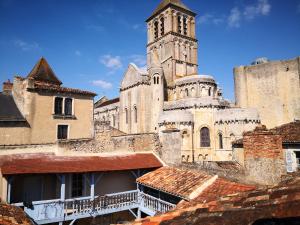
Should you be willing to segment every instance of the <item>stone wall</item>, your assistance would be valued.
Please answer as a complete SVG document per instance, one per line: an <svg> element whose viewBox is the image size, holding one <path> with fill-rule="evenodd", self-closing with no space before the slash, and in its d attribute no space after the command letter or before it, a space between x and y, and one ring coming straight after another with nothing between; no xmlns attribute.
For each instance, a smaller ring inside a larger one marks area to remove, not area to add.
<svg viewBox="0 0 300 225"><path fill-rule="evenodd" d="M244 151L245 165L246 175L248 179L256 182L262 184L269 185L273 185L279 183L281 179L282 175L286 174L284 158L284 151L282 145L282 137L271 132L262 127L263 128L258 128L253 132L245 133L243 141Z"/></svg>
<svg viewBox="0 0 300 225"><path fill-rule="evenodd" d="M177 165L181 163L181 149L182 139L180 130L166 130L168 131L160 132L159 138L162 144L162 146L159 152L158 152L161 159L166 163L172 165Z"/></svg>
<svg viewBox="0 0 300 225"><path fill-rule="evenodd" d="M300 57L294 59L281 61L273 61L256 65L244 66L236 67L234 70L236 106L244 108L257 108L260 115L261 122L270 128L294 121L296 119L300 119Z"/></svg>
<svg viewBox="0 0 300 225"><path fill-rule="evenodd" d="M112 127L108 126L98 126L95 135L95 139L91 140L81 141L77 141L65 143L61 143L62 146L71 151L75 151L92 153L113 152L145 152L149 151L158 152L160 148L160 144L159 139L157 134L153 133L131 134L126 134Z"/></svg>

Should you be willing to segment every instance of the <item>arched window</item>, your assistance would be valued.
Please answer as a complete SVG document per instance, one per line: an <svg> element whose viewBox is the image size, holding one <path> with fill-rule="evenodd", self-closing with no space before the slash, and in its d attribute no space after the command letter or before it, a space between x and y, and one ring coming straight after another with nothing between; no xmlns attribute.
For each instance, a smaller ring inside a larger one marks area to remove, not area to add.
<svg viewBox="0 0 300 225"><path fill-rule="evenodd" d="M195 90L194 86L191 90L191 96L194 97L195 97Z"/></svg>
<svg viewBox="0 0 300 225"><path fill-rule="evenodd" d="M115 126L115 115L112 115L112 124L114 128Z"/></svg>
<svg viewBox="0 0 300 225"><path fill-rule="evenodd" d="M159 84L159 77L157 77L157 84Z"/></svg>
<svg viewBox="0 0 300 225"><path fill-rule="evenodd" d="M220 133L218 134L219 144L219 149L223 149L223 137L222 133Z"/></svg>
<svg viewBox="0 0 300 225"><path fill-rule="evenodd" d="M186 97L188 97L189 96L189 92L187 88L186 87L185 92Z"/></svg>
<svg viewBox="0 0 300 225"><path fill-rule="evenodd" d="M203 127L202 129L201 127L200 134L200 146L203 147L210 147L210 133L208 128L207 127Z"/></svg>
<svg viewBox="0 0 300 225"><path fill-rule="evenodd" d="M187 18L185 17L183 17L183 31L184 35L187 35Z"/></svg>
<svg viewBox="0 0 300 225"><path fill-rule="evenodd" d="M153 77L153 83L156 84L156 77Z"/></svg>
<svg viewBox="0 0 300 225"><path fill-rule="evenodd" d="M128 110L129 109L125 108L125 114L126 120L126 124L128 124Z"/></svg>
<svg viewBox="0 0 300 225"><path fill-rule="evenodd" d="M163 36L165 31L164 30L164 17L161 17L160 21L161 23L161 36Z"/></svg>
<svg viewBox="0 0 300 225"><path fill-rule="evenodd" d="M137 119L138 115L137 114L137 108L138 107L134 106L134 113L135 123L137 123Z"/></svg>
<svg viewBox="0 0 300 225"><path fill-rule="evenodd" d="M208 92L208 96L211 96L211 87L209 87Z"/></svg>
<svg viewBox="0 0 300 225"><path fill-rule="evenodd" d="M181 17L179 14L177 18L178 28L178 33L181 33L182 32L181 21Z"/></svg>
<svg viewBox="0 0 300 225"><path fill-rule="evenodd" d="M158 37L158 21L155 21L154 24L154 36L156 40Z"/></svg>

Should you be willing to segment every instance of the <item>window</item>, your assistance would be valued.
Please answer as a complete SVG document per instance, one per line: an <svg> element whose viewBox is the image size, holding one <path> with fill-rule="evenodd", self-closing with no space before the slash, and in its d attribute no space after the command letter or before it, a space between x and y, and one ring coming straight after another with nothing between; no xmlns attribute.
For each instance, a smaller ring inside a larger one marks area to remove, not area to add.
<svg viewBox="0 0 300 225"><path fill-rule="evenodd" d="M178 33L179 33L183 32L180 30L182 30L181 23L181 17L179 14L177 18L178 26Z"/></svg>
<svg viewBox="0 0 300 225"><path fill-rule="evenodd" d="M219 149L223 149L223 137L221 133L218 134L219 142Z"/></svg>
<svg viewBox="0 0 300 225"><path fill-rule="evenodd" d="M159 77L157 77L157 84L159 84Z"/></svg>
<svg viewBox="0 0 300 225"><path fill-rule="evenodd" d="M189 92L188 89L185 89L186 98L187 97L189 96Z"/></svg>
<svg viewBox="0 0 300 225"><path fill-rule="evenodd" d="M68 139L68 125L58 125L57 135L57 139L60 140Z"/></svg>
<svg viewBox="0 0 300 225"><path fill-rule="evenodd" d="M300 168L300 151L295 151L296 159L296 163L297 161L298 168Z"/></svg>
<svg viewBox="0 0 300 225"><path fill-rule="evenodd" d="M164 34L164 19L163 16L160 20L161 24L161 36L165 35Z"/></svg>
<svg viewBox="0 0 300 225"><path fill-rule="evenodd" d="M126 107L125 111L126 123L127 125L128 123L128 109Z"/></svg>
<svg viewBox="0 0 300 225"><path fill-rule="evenodd" d="M72 177L72 195L73 199L75 197L81 197L83 194L83 175L81 174L73 174Z"/></svg>
<svg viewBox="0 0 300 225"><path fill-rule="evenodd" d="M202 129L201 127L200 134L200 146L203 147L210 147L210 133L208 128L207 127L203 127Z"/></svg>
<svg viewBox="0 0 300 225"><path fill-rule="evenodd" d="M112 122L114 128L115 126L115 115L112 115Z"/></svg>
<svg viewBox="0 0 300 225"><path fill-rule="evenodd" d="M156 40L158 37L158 21L155 21L154 24L154 36Z"/></svg>
<svg viewBox="0 0 300 225"><path fill-rule="evenodd" d="M55 100L55 108L54 113L57 115L61 115L62 113L63 98L59 97L56 97Z"/></svg>
<svg viewBox="0 0 300 225"><path fill-rule="evenodd" d="M208 96L211 96L211 86L208 90Z"/></svg>
<svg viewBox="0 0 300 225"><path fill-rule="evenodd" d="M156 77L153 77L153 83L156 84Z"/></svg>
<svg viewBox="0 0 300 225"><path fill-rule="evenodd" d="M183 17L183 29L184 35L187 35L187 18L185 17Z"/></svg>
<svg viewBox="0 0 300 225"><path fill-rule="evenodd" d="M137 112L137 107L135 105L134 109L134 113L135 123L137 123L137 115L138 117Z"/></svg>
<svg viewBox="0 0 300 225"><path fill-rule="evenodd" d="M65 101L65 115L72 115L72 99L70 98L66 98Z"/></svg>

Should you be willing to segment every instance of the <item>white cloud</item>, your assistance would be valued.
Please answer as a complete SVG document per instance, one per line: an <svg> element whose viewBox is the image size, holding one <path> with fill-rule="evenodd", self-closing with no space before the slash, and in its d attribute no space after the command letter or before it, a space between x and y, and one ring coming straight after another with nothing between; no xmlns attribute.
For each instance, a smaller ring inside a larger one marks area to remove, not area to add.
<svg viewBox="0 0 300 225"><path fill-rule="evenodd" d="M197 21L198 24L211 24L218 25L224 22L224 16L217 16L214 14L206 13L208 14L205 14L199 17L199 19Z"/></svg>
<svg viewBox="0 0 300 225"><path fill-rule="evenodd" d="M269 14L271 10L271 6L268 0L258 0L258 2L257 3L253 5L249 5L245 7L244 12L245 13L243 13L246 19L251 20L258 16L264 16L269 15Z"/></svg>
<svg viewBox="0 0 300 225"><path fill-rule="evenodd" d="M92 80L92 85L99 87L103 89L111 89L113 85L112 84L112 83L101 80L94 80L93 82Z"/></svg>
<svg viewBox="0 0 300 225"><path fill-rule="evenodd" d="M16 40L14 40L14 45L24 51L27 51L40 49L40 47L38 43L34 42L31 43L23 41L24 40L18 39Z"/></svg>
<svg viewBox="0 0 300 225"><path fill-rule="evenodd" d="M147 61L146 57L145 55L141 55L136 54L129 56L129 59L133 62L138 66L140 67L144 67L146 65Z"/></svg>
<svg viewBox="0 0 300 225"><path fill-rule="evenodd" d="M122 68L122 66L121 57L119 56L112 56L108 54L109 55L105 55L101 57L100 56L99 62L106 66L107 68L115 70L118 69Z"/></svg>
<svg viewBox="0 0 300 225"><path fill-rule="evenodd" d="M75 53L76 56L81 56L82 55L81 52L82 51L76 50Z"/></svg>
<svg viewBox="0 0 300 225"><path fill-rule="evenodd" d="M236 27L234 28L240 27L240 22L242 18L241 19L241 14L240 10L236 7L232 9L231 8L230 15L228 17L228 26L231 27Z"/></svg>

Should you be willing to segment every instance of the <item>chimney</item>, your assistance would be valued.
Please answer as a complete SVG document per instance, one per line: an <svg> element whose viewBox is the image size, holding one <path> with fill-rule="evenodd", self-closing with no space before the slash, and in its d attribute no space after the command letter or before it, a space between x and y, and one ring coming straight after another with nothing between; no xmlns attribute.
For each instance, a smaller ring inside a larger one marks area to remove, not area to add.
<svg viewBox="0 0 300 225"><path fill-rule="evenodd" d="M3 82L3 93L6 94L11 94L13 86L13 82L12 84L9 79L5 82Z"/></svg>

